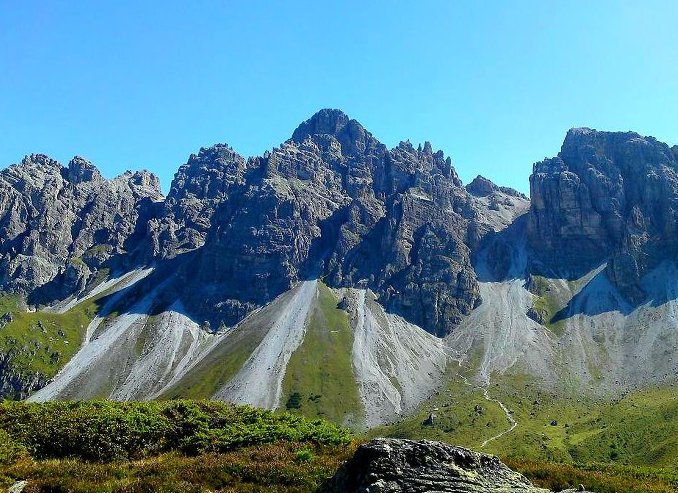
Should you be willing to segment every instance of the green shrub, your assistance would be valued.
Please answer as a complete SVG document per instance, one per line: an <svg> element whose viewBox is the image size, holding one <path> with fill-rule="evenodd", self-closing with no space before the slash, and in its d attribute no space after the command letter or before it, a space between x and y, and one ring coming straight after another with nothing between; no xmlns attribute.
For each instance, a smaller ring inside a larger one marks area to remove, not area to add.
<svg viewBox="0 0 678 493"><path fill-rule="evenodd" d="M302 398L300 393L299 392L295 392L291 394L286 403L286 407L288 410L295 409L300 409L301 407L301 400Z"/></svg>
<svg viewBox="0 0 678 493"><path fill-rule="evenodd" d="M310 462L312 461L314 456L313 455L312 451L308 449L302 449L296 452L296 461L299 462Z"/></svg>
<svg viewBox="0 0 678 493"><path fill-rule="evenodd" d="M25 447L18 443L4 430L0 429L0 466L5 466L13 464L19 459L27 454Z"/></svg>
<svg viewBox="0 0 678 493"><path fill-rule="evenodd" d="M134 402L79 401L42 403L8 402L0 404L0 428L27 447L28 451L36 458L79 458L92 461L107 461L138 458L173 450L191 454L207 452L221 452L247 446L281 441L296 442L308 442L323 445L333 445L347 443L351 440L348 431L323 420L309 420L299 416L210 401L190 401Z"/></svg>

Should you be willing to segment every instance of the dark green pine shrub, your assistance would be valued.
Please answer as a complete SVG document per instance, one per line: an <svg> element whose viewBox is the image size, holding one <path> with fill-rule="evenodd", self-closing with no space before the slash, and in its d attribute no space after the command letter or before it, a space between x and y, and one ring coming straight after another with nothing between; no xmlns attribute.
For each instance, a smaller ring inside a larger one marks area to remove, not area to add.
<svg viewBox="0 0 678 493"><path fill-rule="evenodd" d="M338 445L350 442L349 431L323 420L310 420L300 416L210 401L131 402L125 403L100 401L55 402L41 403L7 402L0 404L0 429L4 430L15 440L25 445L31 455L36 458L78 458L94 461L107 461L139 458L177 449L188 454L228 451L241 447L278 441L307 442L322 445Z"/></svg>
<svg viewBox="0 0 678 493"><path fill-rule="evenodd" d="M301 407L302 395L298 392L293 392L287 400L286 407L289 410L296 409L300 409Z"/></svg>
<svg viewBox="0 0 678 493"><path fill-rule="evenodd" d="M7 466L13 464L22 457L27 455L26 449L12 438L6 431L0 429L0 466Z"/></svg>

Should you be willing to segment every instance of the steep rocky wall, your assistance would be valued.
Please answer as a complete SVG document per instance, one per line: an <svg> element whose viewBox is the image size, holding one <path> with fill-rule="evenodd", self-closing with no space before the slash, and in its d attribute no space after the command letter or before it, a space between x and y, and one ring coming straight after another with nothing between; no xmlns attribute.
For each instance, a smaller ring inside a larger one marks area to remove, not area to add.
<svg viewBox="0 0 678 493"><path fill-rule="evenodd" d="M608 262L608 276L630 301L639 302L644 296L638 284L640 277L661 260L674 257L678 244L678 164L674 150L650 137L644 137L632 132L601 132L584 128L569 131L558 156L535 164L530 183L532 202L529 219L528 234L534 258L533 267L536 272L570 278L579 276L604 262Z"/></svg>
<svg viewBox="0 0 678 493"><path fill-rule="evenodd" d="M234 324L253 309L289 289L296 281L321 277L334 287L370 287L386 307L435 334L445 335L480 302L476 277L471 264L471 248L484 235L498 227L488 222L489 205L464 189L448 158L428 144L416 148L406 141L390 151L356 121L337 110L323 110L298 127L291 139L261 157L245 160L223 145L205 151L181 168L167 202L167 214L159 219L155 230L180 238L193 235L201 253L196 257L189 295L194 297L190 304L211 315L213 323ZM192 207L203 220L199 227L177 220L178 195L188 182L194 190L228 190L224 193L190 195ZM502 198L501 202L506 210L525 210ZM170 248L157 248L163 256L177 253L170 240ZM495 186L495 196L508 197L505 191ZM522 204L528 201L513 192Z"/></svg>
<svg viewBox="0 0 678 493"><path fill-rule="evenodd" d="M36 298L37 302L68 296L83 289L91 275L111 256L125 252L129 246L125 243L135 232L142 209L162 198L157 177L147 172L128 172L112 180L105 180L93 164L76 156L66 168L44 155L32 155L26 157L23 161L0 172L0 291L20 291L31 295L36 288L45 287Z"/></svg>

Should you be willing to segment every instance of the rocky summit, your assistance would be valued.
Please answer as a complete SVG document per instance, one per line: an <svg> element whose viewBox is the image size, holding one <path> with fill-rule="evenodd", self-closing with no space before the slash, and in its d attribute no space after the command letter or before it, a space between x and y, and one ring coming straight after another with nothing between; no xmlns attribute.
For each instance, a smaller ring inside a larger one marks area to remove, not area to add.
<svg viewBox="0 0 678 493"><path fill-rule="evenodd" d="M678 149L634 133L571 129L556 157L534 164L529 197L479 176L464 186L448 157L427 142L416 146L405 140L390 150L357 121L338 110L324 109L299 125L288 140L260 156L245 158L225 143L198 150L179 168L165 197L155 176L144 170L106 180L91 162L77 156L66 167L44 155L32 155L0 172L0 395L38 400L104 397L123 400L174 397L207 397L273 408L301 406L303 411L357 427L371 427L411 412L436 393L452 365L469 364L473 383L485 387L497 376L520 371L548 389L579 388L595 395L678 381L677 278ZM341 382L329 391L324 382Z"/></svg>
<svg viewBox="0 0 678 493"><path fill-rule="evenodd" d="M246 160L224 145L202 150L179 169L161 214L148 225L153 255L165 258L198 248L202 249L192 265L191 291L198 295L190 302L215 324L234 325L253 309L277 297L302 279L323 278L334 287L360 287L372 289L384 306L437 335L445 335L480 302L475 273L471 265L471 248L492 228L481 217L486 205L464 189L448 158L427 143L416 148L406 141L390 151L359 124L338 110L322 110L294 130L291 139L261 157ZM523 210L510 200L503 206L517 213ZM204 286L211 287L206 297ZM523 199L510 195L517 202Z"/></svg>
<svg viewBox="0 0 678 493"><path fill-rule="evenodd" d="M678 248L678 161L675 149L650 137L644 137L632 132L600 132L586 128L569 130L558 156L535 164L530 183L532 201L529 218L528 232L533 251L533 271L575 278L607 261L606 275L631 303L640 303L646 295L639 283L642 276L662 261L675 258Z"/></svg>
<svg viewBox="0 0 678 493"><path fill-rule="evenodd" d="M472 493L508 493L513 492L536 493L550 493L546 490L533 486L524 476L509 469L496 457L453 446L439 442L379 438L360 446L353 457L340 468L332 479L327 482L319 489L318 493Z"/></svg>
<svg viewBox="0 0 678 493"><path fill-rule="evenodd" d="M126 173L112 180L106 180L92 163L77 156L65 167L46 156L38 154L25 157L20 163L0 171L0 289L6 292L20 292L28 295L31 304L39 304L45 300L62 299L82 291L96 279L93 274L111 259L137 247L144 234L138 229L148 217L148 213L154 202L162 199L159 182L156 176L146 171Z"/></svg>

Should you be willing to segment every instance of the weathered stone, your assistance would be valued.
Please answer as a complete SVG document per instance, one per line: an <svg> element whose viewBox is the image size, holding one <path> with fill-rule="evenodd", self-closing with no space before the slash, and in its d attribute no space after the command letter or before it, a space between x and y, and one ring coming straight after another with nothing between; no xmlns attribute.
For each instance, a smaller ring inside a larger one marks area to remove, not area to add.
<svg viewBox="0 0 678 493"><path fill-rule="evenodd" d="M442 443L429 441L416 441L380 438L371 441L359 447L354 456L342 466L332 479L327 482L319 489L319 493L363 493L370 492L395 493L454 492L458 493L469 492L500 493L513 492L534 493L547 492L547 490L535 487L522 475L506 467L498 458Z"/></svg>

